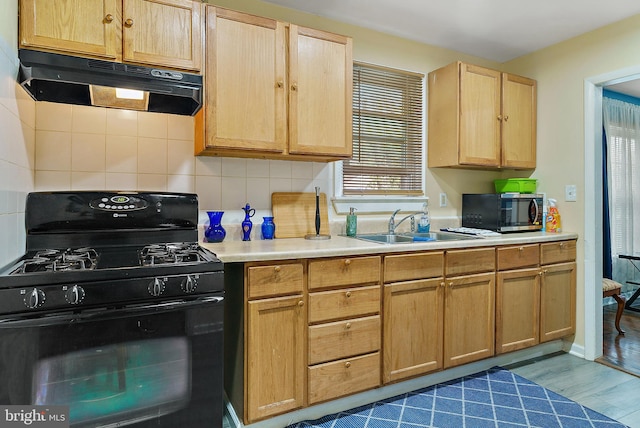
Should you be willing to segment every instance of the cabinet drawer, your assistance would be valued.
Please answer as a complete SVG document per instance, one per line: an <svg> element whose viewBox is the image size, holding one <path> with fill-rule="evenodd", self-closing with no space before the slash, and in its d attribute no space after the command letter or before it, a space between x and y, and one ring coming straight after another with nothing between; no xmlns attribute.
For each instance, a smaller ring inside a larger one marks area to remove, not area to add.
<svg viewBox="0 0 640 428"><path fill-rule="evenodd" d="M308 317L309 323L314 323L345 318L376 314L380 312L380 286L370 286L366 287L361 287L312 293L309 294L309 310Z"/></svg>
<svg viewBox="0 0 640 428"><path fill-rule="evenodd" d="M313 366L308 368L309 390L309 404L313 404L361 391L374 388L380 385L380 355L377 351L376 353L366 355Z"/></svg>
<svg viewBox="0 0 640 428"><path fill-rule="evenodd" d="M248 299L255 298L300 293L303 291L304 277L304 271L302 263L290 264L278 264L258 266L251 266L247 268L248 292Z"/></svg>
<svg viewBox="0 0 640 428"><path fill-rule="evenodd" d="M440 251L425 253L386 256L384 259L384 283L439 277L443 275L444 257L444 252Z"/></svg>
<svg viewBox="0 0 640 428"><path fill-rule="evenodd" d="M569 241L562 241L550 243L545 243L540 245L541 251L540 264L547 264L576 261L576 240L571 240Z"/></svg>
<svg viewBox="0 0 640 428"><path fill-rule="evenodd" d="M381 330L380 316L374 316L322 324L309 327L309 357L308 364L311 365L346 357L374 352L380 350Z"/></svg>
<svg viewBox="0 0 640 428"><path fill-rule="evenodd" d="M537 266L540 258L539 253L539 248L538 244L531 244L529 245L523 245L497 248L497 269L501 271L506 270Z"/></svg>
<svg viewBox="0 0 640 428"><path fill-rule="evenodd" d="M479 249L451 250L446 252L445 271L445 275L449 277L453 276L494 271L495 269L495 248L481 248Z"/></svg>
<svg viewBox="0 0 640 428"><path fill-rule="evenodd" d="M380 283L380 273L381 259L378 255L368 257L357 257L326 259L309 261L309 280L308 284L310 290L322 288L348 285Z"/></svg>

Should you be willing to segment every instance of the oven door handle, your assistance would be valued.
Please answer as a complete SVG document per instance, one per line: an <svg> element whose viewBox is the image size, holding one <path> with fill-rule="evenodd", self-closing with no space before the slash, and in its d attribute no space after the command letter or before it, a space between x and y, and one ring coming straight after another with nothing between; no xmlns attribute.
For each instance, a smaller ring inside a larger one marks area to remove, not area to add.
<svg viewBox="0 0 640 428"><path fill-rule="evenodd" d="M156 313L172 310L185 310L204 305L221 304L225 301L222 295L201 297L193 300L178 300L161 303L154 303L128 306L123 308L113 309L102 308L90 309L77 313L69 312L58 314L44 315L36 317L17 316L13 318L9 317L0 319L0 329L7 328L32 327L40 327L86 321L98 320Z"/></svg>

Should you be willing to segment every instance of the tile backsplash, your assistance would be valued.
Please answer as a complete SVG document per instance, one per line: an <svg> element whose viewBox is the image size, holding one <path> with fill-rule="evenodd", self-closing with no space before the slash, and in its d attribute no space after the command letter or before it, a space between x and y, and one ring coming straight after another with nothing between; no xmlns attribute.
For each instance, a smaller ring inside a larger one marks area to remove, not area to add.
<svg viewBox="0 0 640 428"><path fill-rule="evenodd" d="M271 193L279 191L302 191L313 192L316 185L329 195L332 193L333 166L325 163L194 156L193 117L82 106L36 102L35 190L121 190L193 192L198 194L201 211L214 210L231 211L226 220L236 222L246 202L259 211L269 211L271 206Z"/></svg>

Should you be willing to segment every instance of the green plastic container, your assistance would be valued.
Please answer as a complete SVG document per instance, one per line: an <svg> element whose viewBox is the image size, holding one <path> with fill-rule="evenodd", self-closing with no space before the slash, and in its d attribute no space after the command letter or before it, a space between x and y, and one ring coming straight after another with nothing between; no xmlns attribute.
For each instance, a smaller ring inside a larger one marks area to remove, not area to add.
<svg viewBox="0 0 640 428"><path fill-rule="evenodd" d="M493 180L494 182L496 193L535 193L537 186L537 179L521 178L512 178L508 179Z"/></svg>

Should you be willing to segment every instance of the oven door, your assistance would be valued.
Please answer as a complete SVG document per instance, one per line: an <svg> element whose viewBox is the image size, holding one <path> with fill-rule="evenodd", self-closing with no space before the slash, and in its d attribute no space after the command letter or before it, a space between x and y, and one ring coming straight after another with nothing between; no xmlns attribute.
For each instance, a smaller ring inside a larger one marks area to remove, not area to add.
<svg viewBox="0 0 640 428"><path fill-rule="evenodd" d="M194 300L78 313L59 314L34 318L16 318L0 320L0 388L0 404L68 406L70 425L76 427L134 426L139 427L221 427L223 408L222 388L223 298L222 293Z"/></svg>

